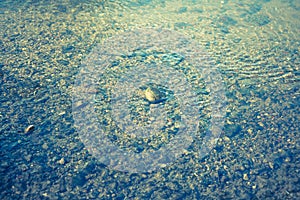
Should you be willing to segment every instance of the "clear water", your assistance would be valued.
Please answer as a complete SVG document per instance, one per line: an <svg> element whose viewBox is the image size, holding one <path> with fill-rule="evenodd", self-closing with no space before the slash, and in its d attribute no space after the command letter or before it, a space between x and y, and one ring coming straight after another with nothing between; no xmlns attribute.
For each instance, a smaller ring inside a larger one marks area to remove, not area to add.
<svg viewBox="0 0 300 200"><path fill-rule="evenodd" d="M299 14L300 4L298 0L228 1L191 0L187 1L103 1L97 0L83 1L0 1L0 82L0 144L1 152L0 175L0 199L256 199L300 199L299 169L299 57L300 27ZM157 103L150 103L144 94L148 87L155 87L162 92L165 99ZM113 148L108 148L103 141L113 144Z"/></svg>

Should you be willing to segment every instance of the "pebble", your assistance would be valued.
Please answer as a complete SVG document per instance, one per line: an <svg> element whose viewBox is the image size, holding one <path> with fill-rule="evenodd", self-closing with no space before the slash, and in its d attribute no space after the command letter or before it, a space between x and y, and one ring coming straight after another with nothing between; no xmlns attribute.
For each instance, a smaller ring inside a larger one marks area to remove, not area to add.
<svg viewBox="0 0 300 200"><path fill-rule="evenodd" d="M64 158L61 158L58 162L59 164L64 165L65 163L65 162Z"/></svg>
<svg viewBox="0 0 300 200"><path fill-rule="evenodd" d="M224 138L225 143L226 142L230 142L230 138L226 136Z"/></svg>
<svg viewBox="0 0 300 200"><path fill-rule="evenodd" d="M42 146L42 148L46 150L47 148L48 150L48 146L47 143L44 143Z"/></svg>
<svg viewBox="0 0 300 200"><path fill-rule="evenodd" d="M249 178L247 174L245 174L247 173L243 174L243 180L245 180L245 181L249 180Z"/></svg>
<svg viewBox="0 0 300 200"><path fill-rule="evenodd" d="M27 155L24 157L27 162L30 162L32 157L32 155L30 154L28 155Z"/></svg>
<svg viewBox="0 0 300 200"><path fill-rule="evenodd" d="M25 130L25 132L26 134L32 132L34 129L35 128L34 125L29 125Z"/></svg>

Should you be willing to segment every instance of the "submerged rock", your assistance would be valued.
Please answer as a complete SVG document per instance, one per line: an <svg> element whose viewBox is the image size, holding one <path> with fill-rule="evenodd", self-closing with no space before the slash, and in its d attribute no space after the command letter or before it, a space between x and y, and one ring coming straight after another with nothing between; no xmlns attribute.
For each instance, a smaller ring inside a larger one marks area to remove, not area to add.
<svg viewBox="0 0 300 200"><path fill-rule="evenodd" d="M160 90L156 88L148 87L145 91L145 93L144 94L146 99L151 103L159 103L165 100L166 100L165 96Z"/></svg>

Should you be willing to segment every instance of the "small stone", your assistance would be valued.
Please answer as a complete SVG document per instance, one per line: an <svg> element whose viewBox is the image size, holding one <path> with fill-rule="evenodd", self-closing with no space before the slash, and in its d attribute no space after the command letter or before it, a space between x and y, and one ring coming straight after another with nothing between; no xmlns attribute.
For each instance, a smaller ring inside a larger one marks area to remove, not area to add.
<svg viewBox="0 0 300 200"><path fill-rule="evenodd" d="M34 125L29 125L25 130L25 132L26 134L32 132L34 129L35 128Z"/></svg>
<svg viewBox="0 0 300 200"><path fill-rule="evenodd" d="M144 96L145 94L145 98L151 103L155 103L153 104L161 102L166 99L163 98L163 94L159 91L160 90L156 88L152 88L148 87L145 91Z"/></svg>
<svg viewBox="0 0 300 200"><path fill-rule="evenodd" d="M26 161L29 162L30 162L32 157L29 153L29 155L26 155L25 158Z"/></svg>
<svg viewBox="0 0 300 200"><path fill-rule="evenodd" d="M249 178L247 174L245 174L247 173L243 174L243 180L245 180L245 181L249 180Z"/></svg>
<svg viewBox="0 0 300 200"><path fill-rule="evenodd" d="M153 90L149 88L147 88L145 92L145 96L148 101L151 102L155 102L156 101L158 97L157 96Z"/></svg>
<svg viewBox="0 0 300 200"><path fill-rule="evenodd" d="M46 150L47 148L48 150L48 146L47 143L44 143L42 146L42 148Z"/></svg>
<svg viewBox="0 0 300 200"><path fill-rule="evenodd" d="M63 110L62 112L58 114L60 116L66 114L65 110L64 112Z"/></svg>
<svg viewBox="0 0 300 200"><path fill-rule="evenodd" d="M230 142L230 138L226 136L224 138L225 143L226 142Z"/></svg>
<svg viewBox="0 0 300 200"><path fill-rule="evenodd" d="M252 132L254 131L250 128L246 131L250 134L254 133Z"/></svg>
<svg viewBox="0 0 300 200"><path fill-rule="evenodd" d="M44 197L48 197L48 193L43 193L42 196Z"/></svg>
<svg viewBox="0 0 300 200"><path fill-rule="evenodd" d="M180 128L180 123L179 122L175 122L174 125L175 128Z"/></svg>
<svg viewBox="0 0 300 200"><path fill-rule="evenodd" d="M165 168L167 165L163 163L164 164L160 164L160 166L161 168Z"/></svg>
<svg viewBox="0 0 300 200"><path fill-rule="evenodd" d="M65 163L65 162L64 158L61 158L58 162L59 164L64 165Z"/></svg>

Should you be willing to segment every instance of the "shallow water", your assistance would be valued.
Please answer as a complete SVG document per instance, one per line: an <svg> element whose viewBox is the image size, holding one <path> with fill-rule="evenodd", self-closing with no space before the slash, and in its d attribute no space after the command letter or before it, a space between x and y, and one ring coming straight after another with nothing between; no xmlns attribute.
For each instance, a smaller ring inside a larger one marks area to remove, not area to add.
<svg viewBox="0 0 300 200"><path fill-rule="evenodd" d="M1 160L0 169L0 199L7 199L215 199L299 199L299 79L299 30L300 26L299 15L300 3L296 0L233 1L190 0L186 1L154 1L148 0L126 1L33 1L10 1L0 1L0 74L1 78L0 131ZM166 94L167 100L157 104L150 104L143 96L143 92L149 85L162 88ZM127 156L113 155L109 149L103 149L102 139L125 151L125 155L134 155L126 162ZM135 155L138 159L162 148L166 150L137 165L130 164ZM136 126L146 128L144 136ZM35 130L25 131L32 124ZM154 170L146 170L150 165ZM197 131L190 128L196 125Z"/></svg>

